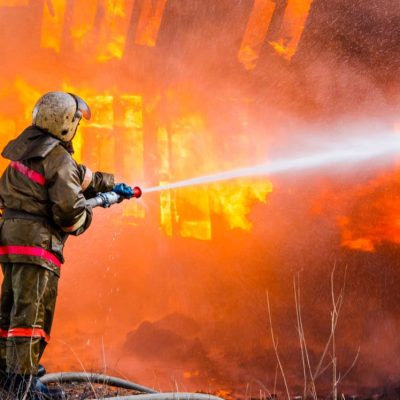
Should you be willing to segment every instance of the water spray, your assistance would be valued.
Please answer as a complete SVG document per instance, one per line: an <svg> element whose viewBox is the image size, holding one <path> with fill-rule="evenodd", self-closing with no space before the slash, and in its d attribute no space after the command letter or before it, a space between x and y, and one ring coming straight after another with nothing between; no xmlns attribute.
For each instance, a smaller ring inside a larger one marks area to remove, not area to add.
<svg viewBox="0 0 400 400"><path fill-rule="evenodd" d="M375 159L380 159L387 162L391 155L396 155L400 154L400 136L393 134L387 135L382 134L381 136L343 140L335 144L330 143L323 147L315 150L291 157L286 157L274 159L266 163L254 166L236 169L179 181L159 186L148 187L142 190L138 187L134 187L134 192L133 197L139 198L144 193L152 193L181 188L208 184L241 178L247 178L274 175L280 173L293 173L336 165L354 164L364 162ZM101 206L108 207L123 200L120 196L113 192L101 193L93 199L87 200L87 204L93 207Z"/></svg>
<svg viewBox="0 0 400 400"><path fill-rule="evenodd" d="M143 193L157 192L174 189L198 185L208 184L240 178L258 177L290 172L293 173L311 169L321 168L337 164L342 165L346 163L358 163L386 156L385 162L390 155L400 154L400 136L392 134L390 135L360 139L344 140L339 144L330 145L328 149L321 148L316 151L303 154L288 158L279 158L259 165L237 169L203 176L184 180L159 186L150 187L142 190Z"/></svg>

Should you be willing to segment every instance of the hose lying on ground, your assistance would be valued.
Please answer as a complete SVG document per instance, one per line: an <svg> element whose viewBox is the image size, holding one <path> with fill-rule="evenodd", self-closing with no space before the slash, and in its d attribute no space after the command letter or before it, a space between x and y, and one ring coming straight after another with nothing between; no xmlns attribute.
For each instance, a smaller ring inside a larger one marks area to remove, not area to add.
<svg viewBox="0 0 400 400"><path fill-rule="evenodd" d="M95 383L122 388L137 391L145 394L111 397L103 398L109 400L224 400L219 397L213 396L208 394L176 392L166 393L160 393L152 389L135 383L130 381L103 374L75 372L62 372L60 373L53 373L47 374L41 377L40 380L43 384L56 383L86 382Z"/></svg>
<svg viewBox="0 0 400 400"><path fill-rule="evenodd" d="M113 397L109 397L103 399L105 400L224 400L219 397L214 396L207 394L195 393L173 392L168 393L143 394L135 395L121 396ZM96 400L95 398L90 400Z"/></svg>
<svg viewBox="0 0 400 400"><path fill-rule="evenodd" d="M139 392L153 394L158 392L150 388L136 384L136 383L126 380L106 375L93 373L75 372L63 372L59 373L51 373L47 374L40 378L40 381L44 384L54 383L81 382L88 382L102 384L127 389L134 390Z"/></svg>

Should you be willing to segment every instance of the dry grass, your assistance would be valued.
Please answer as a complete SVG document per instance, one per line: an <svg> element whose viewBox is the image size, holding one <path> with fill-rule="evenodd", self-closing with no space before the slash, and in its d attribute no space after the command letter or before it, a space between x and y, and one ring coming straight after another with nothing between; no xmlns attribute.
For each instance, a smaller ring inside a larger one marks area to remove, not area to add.
<svg viewBox="0 0 400 400"><path fill-rule="evenodd" d="M82 400L98 398L98 399L117 396L132 395L139 393L134 391L124 389L111 387L106 385L96 384L82 383L62 384L61 388L65 391L67 400ZM0 389L0 400L16 400L13 395L8 395L7 393ZM59 386L57 385L48 385L49 388Z"/></svg>
<svg viewBox="0 0 400 400"><path fill-rule="evenodd" d="M325 374L331 373L332 387L331 392L322 397L337 400L340 398L344 398L343 394L339 394L339 386L354 367L359 357L360 347L355 352L355 357L343 374L339 372L337 366L337 348L338 344L336 336L336 330L344 298L346 283L346 270L345 272L343 282L339 290L335 290L335 265L330 276L332 306L330 313L330 333L316 367L313 367L309 354L302 318L300 280L300 275L295 276L293 280L294 295L297 323L297 332L302 363L301 368L303 372L303 394L300 396L292 396L290 392L283 364L278 351L278 342L273 329L271 311L268 292L267 293L267 310L270 327L270 331L273 347L277 361L277 366L273 393L277 393L276 389L277 373L279 371L283 381L284 389L284 396L289 400L295 398L317 400L319 397L317 393L317 382L320 377ZM271 398L267 391L264 398Z"/></svg>

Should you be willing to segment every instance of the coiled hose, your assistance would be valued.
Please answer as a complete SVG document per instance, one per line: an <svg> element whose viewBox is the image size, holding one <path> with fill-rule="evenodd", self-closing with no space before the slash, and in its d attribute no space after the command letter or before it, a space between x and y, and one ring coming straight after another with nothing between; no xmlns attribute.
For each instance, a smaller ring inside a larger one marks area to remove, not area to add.
<svg viewBox="0 0 400 400"><path fill-rule="evenodd" d="M107 400L190 400L222 400L221 398L207 394L195 393L172 392L170 393L160 393L152 389L127 380L107 375L102 374L79 372L62 372L46 374L39 379L43 384L56 383L85 382L96 383L136 391L143 394L112 397L108 397Z"/></svg>

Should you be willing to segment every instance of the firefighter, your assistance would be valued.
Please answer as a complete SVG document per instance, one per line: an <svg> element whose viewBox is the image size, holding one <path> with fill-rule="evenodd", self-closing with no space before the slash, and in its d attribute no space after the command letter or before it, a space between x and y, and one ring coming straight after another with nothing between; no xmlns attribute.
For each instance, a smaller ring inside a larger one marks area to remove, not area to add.
<svg viewBox="0 0 400 400"><path fill-rule="evenodd" d="M100 192L113 190L124 198L130 198L133 194L132 188L122 183L115 185L113 174L93 172L88 168L75 162L72 157L73 150L72 142L81 118L89 119L91 115L88 105L76 94L61 92L49 92L41 97L34 107L32 124L14 140L10 141L3 151L2 156L11 161L0 179L0 206L3 212L0 224L0 261L3 273L0 303L0 370L2 386L17 398L23 397L23 392L27 393L27 399L40 399L44 395L51 399L63 398L62 392L48 388L37 379L39 363L50 337L57 294L57 287L63 261L63 248L69 235L80 235L88 229L92 219L92 211L84 201Z"/></svg>

